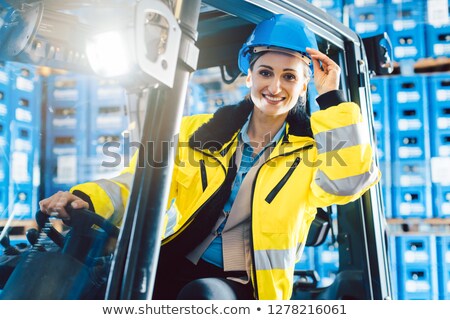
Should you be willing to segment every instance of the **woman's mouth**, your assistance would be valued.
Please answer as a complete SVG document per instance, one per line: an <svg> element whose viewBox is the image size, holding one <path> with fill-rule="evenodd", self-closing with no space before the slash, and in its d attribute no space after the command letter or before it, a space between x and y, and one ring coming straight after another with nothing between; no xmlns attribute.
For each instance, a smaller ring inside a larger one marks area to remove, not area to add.
<svg viewBox="0 0 450 320"><path fill-rule="evenodd" d="M263 97L270 103L271 103L275 104L280 102L284 100L286 98L282 97L278 97L270 95L263 94Z"/></svg>

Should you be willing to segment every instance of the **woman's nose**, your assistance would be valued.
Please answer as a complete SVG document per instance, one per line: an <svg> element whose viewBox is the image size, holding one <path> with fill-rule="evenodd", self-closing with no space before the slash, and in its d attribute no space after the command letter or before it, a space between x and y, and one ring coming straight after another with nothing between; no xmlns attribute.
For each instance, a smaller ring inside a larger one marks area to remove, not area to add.
<svg viewBox="0 0 450 320"><path fill-rule="evenodd" d="M272 78L271 83L270 83L268 88L270 93L274 95L279 93L281 90L280 80L277 78Z"/></svg>

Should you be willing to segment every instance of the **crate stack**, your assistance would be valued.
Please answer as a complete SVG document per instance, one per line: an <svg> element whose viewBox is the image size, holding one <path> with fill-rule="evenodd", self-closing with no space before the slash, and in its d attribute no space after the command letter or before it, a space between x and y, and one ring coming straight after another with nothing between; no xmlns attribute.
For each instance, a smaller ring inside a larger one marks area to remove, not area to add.
<svg viewBox="0 0 450 320"><path fill-rule="evenodd" d="M437 255L436 240L436 236L405 236L396 238L397 251L398 281L398 293L399 299L406 300L434 300L438 299Z"/></svg>
<svg viewBox="0 0 450 320"><path fill-rule="evenodd" d="M393 209L393 216L397 218L428 218L432 216L431 203L431 184L429 163L430 155L428 111L428 102L426 86L426 78L422 76L398 76L390 80L393 93L391 97L391 144L392 155L393 201L396 205Z"/></svg>
<svg viewBox="0 0 450 320"><path fill-rule="evenodd" d="M8 209L9 183L9 164L10 162L9 157L10 129L9 131L10 117L9 103L10 89L9 91L10 76L8 67L6 63L0 62L0 219L4 219L8 217L7 207Z"/></svg>
<svg viewBox="0 0 450 320"><path fill-rule="evenodd" d="M112 80L96 78L91 78L89 92L90 100L89 115L88 143L87 150L88 162L84 169L84 171L90 180L106 178L110 178L120 173L123 168L125 163L124 154L124 147L128 142L125 140L127 136L126 132L128 125L126 109L126 95L124 89L116 82Z"/></svg>
<svg viewBox="0 0 450 320"><path fill-rule="evenodd" d="M392 0L387 2L386 6L387 20L387 31L394 48L394 61L406 61L410 64L422 58L426 57L425 29L426 21L426 1L404 1Z"/></svg>
<svg viewBox="0 0 450 320"><path fill-rule="evenodd" d="M41 95L42 89L41 78L34 67L28 65L17 63L9 63L9 69L10 79L9 88L10 92L9 101L10 122L9 127L10 131L9 176L9 215L14 215L15 219L29 219L33 218L37 205L38 188L40 183L39 172L40 144L39 134L40 132L40 123Z"/></svg>
<svg viewBox="0 0 450 320"><path fill-rule="evenodd" d="M383 178L381 182L384 202L384 210L386 218L392 218L392 202L391 191L392 187L391 168L390 132L390 119L389 96L389 78L380 78L371 79L371 97L373 110L374 124L378 161L379 159L379 165Z"/></svg>
<svg viewBox="0 0 450 320"><path fill-rule="evenodd" d="M45 198L59 191L68 191L73 185L84 181L88 177L84 177L82 173L82 163L86 161L87 153L87 146L86 146L88 122L89 100L88 92L89 80L87 76L72 74L65 74L61 75L52 75L48 77L47 82L48 86L47 90L46 121L45 138L46 144L45 171Z"/></svg>
<svg viewBox="0 0 450 320"><path fill-rule="evenodd" d="M446 218L450 217L450 173L448 169L450 166L450 74L435 74L428 78L429 84L430 118L434 118L430 123L431 153L431 165L433 196L433 208L434 216L438 218Z"/></svg>

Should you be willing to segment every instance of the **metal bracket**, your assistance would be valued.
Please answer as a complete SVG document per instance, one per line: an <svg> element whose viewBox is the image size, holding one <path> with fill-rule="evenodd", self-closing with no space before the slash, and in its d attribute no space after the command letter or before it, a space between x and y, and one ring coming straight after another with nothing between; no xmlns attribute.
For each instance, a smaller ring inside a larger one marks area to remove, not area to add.
<svg viewBox="0 0 450 320"><path fill-rule="evenodd" d="M135 31L136 51L137 61L142 71L169 87L173 86L182 32L176 19L173 13L165 4L157 0L143 0L137 4L135 13L136 17Z"/></svg>

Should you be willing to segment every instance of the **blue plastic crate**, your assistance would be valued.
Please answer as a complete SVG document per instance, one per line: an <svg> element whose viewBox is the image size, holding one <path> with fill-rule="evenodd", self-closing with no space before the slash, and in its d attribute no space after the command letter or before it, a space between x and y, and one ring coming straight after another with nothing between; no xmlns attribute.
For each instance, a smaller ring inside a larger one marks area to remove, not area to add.
<svg viewBox="0 0 450 320"><path fill-rule="evenodd" d="M443 130L431 131L430 135L431 143L431 156L436 157L448 157L450 162L450 129L446 130Z"/></svg>
<svg viewBox="0 0 450 320"><path fill-rule="evenodd" d="M433 212L435 217L440 218L450 218L450 185L441 186L437 184L433 184ZM450 255L448 261L450 262ZM450 250L449 253L450 254Z"/></svg>
<svg viewBox="0 0 450 320"><path fill-rule="evenodd" d="M372 78L370 81L371 96L373 112L374 120L374 127L377 132L382 130L389 131L390 129L389 118L389 110L388 108L390 104L389 98L388 83L388 78Z"/></svg>
<svg viewBox="0 0 450 320"><path fill-rule="evenodd" d="M431 187L392 187L393 217L398 218L428 218L432 216L431 189Z"/></svg>
<svg viewBox="0 0 450 320"><path fill-rule="evenodd" d="M70 130L62 132L58 131L47 136L46 158L47 160L45 164L46 168L45 173L45 195L48 197L56 191L63 190L68 190L75 184L86 181L82 169L83 161L86 161L87 151L86 133Z"/></svg>
<svg viewBox="0 0 450 320"><path fill-rule="evenodd" d="M47 98L49 104L55 103L63 105L69 105L78 108L88 108L89 104L89 77L84 75L72 74L67 74L63 75L52 75L48 77L47 82L48 83Z"/></svg>
<svg viewBox="0 0 450 320"><path fill-rule="evenodd" d="M90 104L89 113L90 125L89 130L92 132L96 132L99 130L113 130L120 132L126 129L128 125L127 113L125 109L126 105L126 92L118 83L111 80L98 78L92 78L90 82Z"/></svg>
<svg viewBox="0 0 450 320"><path fill-rule="evenodd" d="M83 169L88 180L114 177L119 174L125 164L124 149L125 141L121 131L118 132L114 130L115 131L98 131L90 134L89 142L87 160ZM150 159L156 161L163 161L159 159Z"/></svg>
<svg viewBox="0 0 450 320"><path fill-rule="evenodd" d="M432 57L440 57L444 56L449 57L450 55L450 25L446 25L438 27L431 25L426 25L426 48L427 56Z"/></svg>
<svg viewBox="0 0 450 320"><path fill-rule="evenodd" d="M10 149L9 145L10 141L9 134L9 124L8 120L0 118L0 187L7 187L9 184L9 175L10 153Z"/></svg>
<svg viewBox="0 0 450 320"><path fill-rule="evenodd" d="M391 156L390 143L390 136L389 131L382 130L375 133L376 150L377 154L379 160L385 162L390 161Z"/></svg>
<svg viewBox="0 0 450 320"><path fill-rule="evenodd" d="M437 237L437 245L438 267L439 291L439 298L443 300L450 300L450 236L444 237Z"/></svg>
<svg viewBox="0 0 450 320"><path fill-rule="evenodd" d="M344 0L345 4L348 5L353 5L356 7L362 7L378 5L382 6L385 4L385 0Z"/></svg>
<svg viewBox="0 0 450 320"><path fill-rule="evenodd" d="M441 237L436 237L437 248L437 252L438 266L441 267L445 267L450 268L450 236L443 236Z"/></svg>
<svg viewBox="0 0 450 320"><path fill-rule="evenodd" d="M2 186L0 188L0 219L7 219L8 217L8 195L9 197L8 191L8 187Z"/></svg>
<svg viewBox="0 0 450 320"><path fill-rule="evenodd" d="M367 6L363 7L349 6L350 28L352 29L363 37L368 37L381 34L386 31L386 18L384 6Z"/></svg>
<svg viewBox="0 0 450 320"><path fill-rule="evenodd" d="M409 266L416 265L424 265L437 266L436 245L436 236L401 236L396 238L396 248L398 263L399 265L402 264Z"/></svg>
<svg viewBox="0 0 450 320"><path fill-rule="evenodd" d="M428 79L428 90L430 119L434 119L430 122L430 130L450 130L450 103L449 105L450 97L450 75L445 73L446 74L440 74L430 75Z"/></svg>
<svg viewBox="0 0 450 320"><path fill-rule="evenodd" d="M9 113L10 113L9 109L10 101L9 103L10 89L10 76L9 71L6 65L0 61L0 119L9 119Z"/></svg>
<svg viewBox="0 0 450 320"><path fill-rule="evenodd" d="M426 57L425 33L425 29L424 25L419 25L414 29L402 31L394 31L388 27L387 32L392 43L394 56L394 60L398 61L405 60L418 60L422 58Z"/></svg>
<svg viewBox="0 0 450 320"><path fill-rule="evenodd" d="M9 204L10 203L9 209L10 211L9 215L14 215L14 219L18 220L23 219L33 219L36 209L32 206L33 200L33 190L31 184L26 185L20 184L22 185L17 185L17 184L10 188Z"/></svg>
<svg viewBox="0 0 450 320"><path fill-rule="evenodd" d="M429 159L430 155L429 136L429 132L424 130L418 130L414 131L391 131L391 150L393 150L393 155L394 160L425 160Z"/></svg>
<svg viewBox="0 0 450 320"><path fill-rule="evenodd" d="M23 124L16 122L12 126L10 149L10 180L12 184L20 183L27 184L32 183L33 171L36 131L32 126Z"/></svg>
<svg viewBox="0 0 450 320"><path fill-rule="evenodd" d="M9 66L11 78L10 79L11 88L10 95L10 105L12 109L11 120L27 124L36 124L37 114L41 106L41 95L42 85L40 77L33 66L17 63L10 63Z"/></svg>
<svg viewBox="0 0 450 320"><path fill-rule="evenodd" d="M442 300L450 300L450 267L446 267L448 268L438 268L438 278L439 286L438 284L439 290L439 299Z"/></svg>
<svg viewBox="0 0 450 320"><path fill-rule="evenodd" d="M386 9L387 19L388 28L394 32L392 33L411 30L415 30L419 26L423 26L426 19L426 12L425 3L421 1L402 2L400 3L395 3L386 5Z"/></svg>
<svg viewBox="0 0 450 320"><path fill-rule="evenodd" d="M401 160L393 162L393 167L392 171L393 177L393 186L398 187L430 186L431 186L431 171L429 162L426 160Z"/></svg>
<svg viewBox="0 0 450 320"><path fill-rule="evenodd" d="M438 300L438 295L437 270L435 266L406 266L400 263L398 275L399 282L398 291L399 299L404 300Z"/></svg>
<svg viewBox="0 0 450 320"><path fill-rule="evenodd" d="M384 213L386 218L392 218L392 190L391 192L392 187L391 164L392 163L388 162L381 161L379 164L379 168L382 174L382 177L380 183L381 183L382 193L384 208Z"/></svg>
<svg viewBox="0 0 450 320"><path fill-rule="evenodd" d="M422 76L398 76L390 80L391 89L392 91L390 113L392 126L391 131L401 130L399 131L429 129L428 112L427 86L426 77Z"/></svg>

